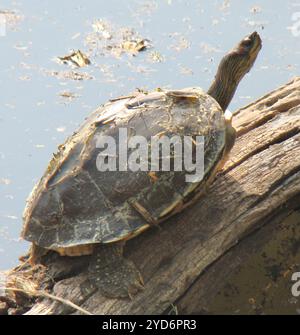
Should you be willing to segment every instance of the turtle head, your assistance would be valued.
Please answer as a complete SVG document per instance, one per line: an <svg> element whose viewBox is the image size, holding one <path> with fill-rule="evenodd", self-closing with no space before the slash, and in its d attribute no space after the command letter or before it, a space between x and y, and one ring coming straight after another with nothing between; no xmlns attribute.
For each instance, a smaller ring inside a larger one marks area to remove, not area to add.
<svg viewBox="0 0 300 335"><path fill-rule="evenodd" d="M248 35L238 43L239 44L224 56L219 65L215 79L207 93L212 96L220 105L225 112L234 94L239 83L246 73L249 72L253 65L262 46L261 38L257 32L253 32L252 34Z"/></svg>
<svg viewBox="0 0 300 335"><path fill-rule="evenodd" d="M246 73L249 72L253 65L262 46L262 42L260 37L258 33L255 32L245 37L242 41L239 42L237 46L224 57L220 65L220 71L224 72L226 76L231 75L233 80L237 83L241 80Z"/></svg>

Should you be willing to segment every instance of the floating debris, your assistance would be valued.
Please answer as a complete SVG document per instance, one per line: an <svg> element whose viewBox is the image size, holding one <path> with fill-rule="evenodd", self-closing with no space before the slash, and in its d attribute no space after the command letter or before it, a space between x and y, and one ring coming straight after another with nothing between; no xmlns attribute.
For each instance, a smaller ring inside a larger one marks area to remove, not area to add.
<svg viewBox="0 0 300 335"><path fill-rule="evenodd" d="M109 25L107 21L100 20L96 20L92 25L93 28L95 32L101 34L104 39L108 40L112 38L112 34L110 31Z"/></svg>
<svg viewBox="0 0 300 335"><path fill-rule="evenodd" d="M134 30L130 28L126 27L118 27L109 22L110 21L100 19L93 22L92 26L94 31L86 36L85 43L89 48L96 56L98 55L103 56L107 55L112 56L119 58L125 53L130 55L135 56L140 52L150 48L150 40L143 38Z"/></svg>
<svg viewBox="0 0 300 335"><path fill-rule="evenodd" d="M96 67L100 69L101 73L102 74L105 81L106 82L115 82L118 80L115 77L113 70L114 66L112 65L103 64L99 65L96 65Z"/></svg>
<svg viewBox="0 0 300 335"><path fill-rule="evenodd" d="M212 26L215 26L219 24L220 23L219 19L214 18L213 20L212 18Z"/></svg>
<svg viewBox="0 0 300 335"><path fill-rule="evenodd" d="M110 51L112 55L118 58L120 58L122 54L126 53L136 57L138 53L145 50L150 47L150 41L147 39L130 39L115 45L109 45L105 48Z"/></svg>
<svg viewBox="0 0 300 335"><path fill-rule="evenodd" d="M218 8L222 11L225 11L229 9L231 5L230 0L224 0L220 7Z"/></svg>
<svg viewBox="0 0 300 335"><path fill-rule="evenodd" d="M148 60L153 63L157 63L164 62L165 60L164 56L163 56L158 52L156 51L154 51L150 53L148 57Z"/></svg>
<svg viewBox="0 0 300 335"><path fill-rule="evenodd" d="M291 64L288 64L286 67L287 70L290 71L296 71L296 66Z"/></svg>
<svg viewBox="0 0 300 335"><path fill-rule="evenodd" d="M261 12L262 10L263 9L259 6L254 6L250 9L250 13L255 14L257 14Z"/></svg>
<svg viewBox="0 0 300 335"><path fill-rule="evenodd" d="M205 43L201 43L200 46L202 50L203 53L206 54L221 52L221 50L209 44Z"/></svg>
<svg viewBox="0 0 300 335"><path fill-rule="evenodd" d="M187 38L178 33L174 33L169 36L175 38L175 43L174 43L169 47L172 49L176 50L178 52L183 50L186 49L190 48L190 43Z"/></svg>
<svg viewBox="0 0 300 335"><path fill-rule="evenodd" d="M152 15L158 8L158 4L157 1L149 0L147 1L143 1L140 6L141 7L137 7L135 10L134 16L143 16L143 17L147 15L148 16Z"/></svg>
<svg viewBox="0 0 300 335"><path fill-rule="evenodd" d="M0 184L7 185L11 184L11 180L6 178L0 178Z"/></svg>
<svg viewBox="0 0 300 335"><path fill-rule="evenodd" d="M62 126L64 127L57 127L56 130L58 132L65 132L66 128L67 127Z"/></svg>
<svg viewBox="0 0 300 335"><path fill-rule="evenodd" d="M78 95L74 93L67 91L62 91L64 92L60 92L59 95L64 98L70 99L71 100L77 97L78 97Z"/></svg>
<svg viewBox="0 0 300 335"><path fill-rule="evenodd" d="M91 63L89 59L82 51L78 50L73 52L69 55L67 55L62 57L58 57L58 60L65 64L78 67L84 67L90 64Z"/></svg>
<svg viewBox="0 0 300 335"><path fill-rule="evenodd" d="M26 62L21 62L20 64L20 68L27 70L32 70L37 69L37 66L32 64L24 63Z"/></svg>
<svg viewBox="0 0 300 335"><path fill-rule="evenodd" d="M264 30L265 26L270 23L267 21L260 21L248 20L247 18L246 23L247 25L251 27L251 28Z"/></svg>
<svg viewBox="0 0 300 335"><path fill-rule="evenodd" d="M157 71L157 70L151 67L148 67L140 65L137 66L128 62L127 65L130 70L134 73L138 73L147 74L152 73Z"/></svg>
<svg viewBox="0 0 300 335"><path fill-rule="evenodd" d="M89 74L85 72L67 71L54 71L44 70L43 72L47 75L51 76L56 77L59 79L63 79L80 80L90 80L95 78Z"/></svg>
<svg viewBox="0 0 300 335"><path fill-rule="evenodd" d="M125 41L125 42L121 44L121 48L125 51L134 55L134 56L138 54L138 52L143 51L150 46L150 41L146 39L142 39L140 40L135 40Z"/></svg>
<svg viewBox="0 0 300 335"><path fill-rule="evenodd" d="M8 27L12 30L16 30L18 24L23 20L24 16L19 13L15 11L9 10L0 10L0 15L3 16L4 16L6 25Z"/></svg>
<svg viewBox="0 0 300 335"><path fill-rule="evenodd" d="M31 77L29 76L20 76L19 79L21 81L30 81L31 79Z"/></svg>

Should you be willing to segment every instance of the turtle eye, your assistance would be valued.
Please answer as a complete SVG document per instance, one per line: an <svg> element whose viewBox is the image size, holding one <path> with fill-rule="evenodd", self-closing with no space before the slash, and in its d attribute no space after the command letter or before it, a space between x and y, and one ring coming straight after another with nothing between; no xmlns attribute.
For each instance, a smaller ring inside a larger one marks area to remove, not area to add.
<svg viewBox="0 0 300 335"><path fill-rule="evenodd" d="M243 39L242 45L245 47L250 47L252 44L252 40L250 39L245 39L244 41Z"/></svg>

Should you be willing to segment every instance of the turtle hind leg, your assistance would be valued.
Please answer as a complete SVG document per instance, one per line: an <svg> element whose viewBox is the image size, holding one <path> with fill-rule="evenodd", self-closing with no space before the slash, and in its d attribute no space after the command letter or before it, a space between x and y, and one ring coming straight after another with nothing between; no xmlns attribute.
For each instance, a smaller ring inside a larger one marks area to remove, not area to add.
<svg viewBox="0 0 300 335"><path fill-rule="evenodd" d="M96 246L90 262L89 269L90 274L89 279L92 285L99 289L100 293L109 298L131 298L139 291L143 289L143 278L133 262L123 257L123 250L124 242L117 242L115 243L100 245Z"/></svg>

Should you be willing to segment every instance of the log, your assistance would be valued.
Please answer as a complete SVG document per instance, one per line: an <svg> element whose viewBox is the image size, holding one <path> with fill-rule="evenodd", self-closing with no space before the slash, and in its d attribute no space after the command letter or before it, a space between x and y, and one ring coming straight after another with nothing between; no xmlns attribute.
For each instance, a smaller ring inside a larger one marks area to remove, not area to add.
<svg viewBox="0 0 300 335"><path fill-rule="evenodd" d="M78 258L76 268L69 277L65 272L66 266L72 266L75 259L50 255L47 264L51 270L55 282L51 289L51 294L70 301L93 314L160 314L169 313L171 306L176 306L179 314L206 313L208 305L236 267L240 266L255 250L260 250L272 237L281 222L300 207L300 76L269 94L235 112L233 124L237 131L238 137L228 161L211 186L207 194L191 207L160 225L127 242L124 255L135 263L142 273L146 288L131 299L109 299L104 297L96 290L83 293L81 289L87 278L86 264L89 256ZM26 314L81 314L70 306L49 298L38 298Z"/></svg>

